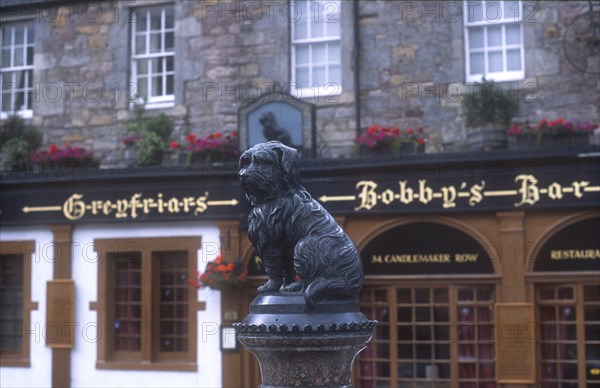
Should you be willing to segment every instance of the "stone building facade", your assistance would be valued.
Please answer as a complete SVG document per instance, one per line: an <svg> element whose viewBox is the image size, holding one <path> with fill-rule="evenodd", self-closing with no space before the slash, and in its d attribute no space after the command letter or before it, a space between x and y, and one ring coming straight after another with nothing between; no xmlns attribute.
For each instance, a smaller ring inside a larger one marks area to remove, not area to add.
<svg viewBox="0 0 600 388"><path fill-rule="evenodd" d="M329 21L339 23L341 52L341 83L325 94L300 97L316 105L316 120L318 157L346 157L352 155L352 141L359 131L375 123L402 127L426 127L430 136L427 152L445 151L466 139L459 96L472 91L473 83L466 81L464 2L343 1L330 10ZM61 3L32 0L29 8L10 1L3 4L3 24L33 22L35 26L33 70L34 98L31 122L43 130L45 143L67 143L86 146L104 157L103 165L116 165L122 157L121 140L126 134L125 122L133 117L130 98L136 93L129 88L136 83L131 74L131 11L163 2L142 0L131 3L110 1ZM188 133L201 134L218 130L238 130L238 109L265 93L290 90L292 74L290 30L294 21L293 6L289 2L177 1L171 3L174 8L174 100L169 107L149 110L147 114L165 113L176 120L175 140L183 140ZM519 121L563 117L576 121L598 121L599 89L597 78L598 53L583 46L577 35L587 40L586 19L581 16L589 10L588 2L523 1L521 5L522 43L524 59L524 78L501 83L521 97Z"/></svg>

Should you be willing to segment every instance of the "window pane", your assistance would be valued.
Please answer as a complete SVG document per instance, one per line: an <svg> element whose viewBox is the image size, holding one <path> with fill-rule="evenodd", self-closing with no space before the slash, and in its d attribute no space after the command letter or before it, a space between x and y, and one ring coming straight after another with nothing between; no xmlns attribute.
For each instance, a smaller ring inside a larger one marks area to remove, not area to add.
<svg viewBox="0 0 600 388"><path fill-rule="evenodd" d="M22 339L23 315L22 307L23 303L23 256L19 254L0 255L0 295L3 295L0 299L0 324L2 327L2 333L0 345L0 349L5 350L18 351L22 349L23 342Z"/></svg>
<svg viewBox="0 0 600 388"><path fill-rule="evenodd" d="M297 67L296 70L296 79L297 87L300 88L305 88L309 87L309 71L307 67Z"/></svg>
<svg viewBox="0 0 600 388"><path fill-rule="evenodd" d="M331 63L340 63L340 44L338 43L329 43L328 46L328 61Z"/></svg>
<svg viewBox="0 0 600 388"><path fill-rule="evenodd" d="M483 48L484 46L484 37L483 33L484 33L483 27L478 27L480 28L471 28L467 31L469 31L469 47L472 48Z"/></svg>
<svg viewBox="0 0 600 388"><path fill-rule="evenodd" d="M309 62L309 46L307 45L297 45L295 48L296 57L295 57L297 65L298 64L308 64Z"/></svg>
<svg viewBox="0 0 600 388"><path fill-rule="evenodd" d="M484 14L485 16L485 20L489 22L495 22L499 21L502 17L502 10L501 5L499 1L486 1L485 6L485 10Z"/></svg>
<svg viewBox="0 0 600 388"><path fill-rule="evenodd" d="M584 286L584 301L600 301L600 285L591 285L589 286Z"/></svg>
<svg viewBox="0 0 600 388"><path fill-rule="evenodd" d="M146 53L146 35L136 35L136 39L135 44L136 45L135 52L137 54L142 54Z"/></svg>
<svg viewBox="0 0 600 388"><path fill-rule="evenodd" d="M174 8L172 7L167 7L165 10L165 28L169 29L174 28Z"/></svg>
<svg viewBox="0 0 600 388"><path fill-rule="evenodd" d="M319 87L323 87L327 82L326 75L326 71L324 66L315 66L313 69L312 85L310 86Z"/></svg>
<svg viewBox="0 0 600 388"><path fill-rule="evenodd" d="M336 65L334 66L330 66L329 69L329 83L331 83L338 86L341 86L341 70L340 66Z"/></svg>
<svg viewBox="0 0 600 388"><path fill-rule="evenodd" d="M13 66L23 66L24 64L24 51L23 47L16 47L14 51L14 59L13 57L14 62Z"/></svg>
<svg viewBox="0 0 600 388"><path fill-rule="evenodd" d="M308 38L308 26L305 18L302 18L295 21L297 19L292 19L292 23L294 24L294 39L304 39Z"/></svg>
<svg viewBox="0 0 600 388"><path fill-rule="evenodd" d="M188 300L189 287L187 283L188 272L187 267L187 252L183 251L175 252L157 252L153 254L154 258L154 263L158 266L159 276L159 286L161 297L159 308L161 313L159 321L159 343L161 352L186 352L187 348L188 322L187 309L171 308L174 307L187 306Z"/></svg>
<svg viewBox="0 0 600 388"><path fill-rule="evenodd" d="M166 70L167 72L171 72L174 71L174 57L172 56L168 56L164 59L166 59Z"/></svg>
<svg viewBox="0 0 600 388"><path fill-rule="evenodd" d="M27 47L26 51L27 53L26 61L25 65L28 66L32 66L33 64L34 48L32 47Z"/></svg>
<svg viewBox="0 0 600 388"><path fill-rule="evenodd" d="M138 59L140 60L136 60L137 69L137 74L140 75L145 75L149 72L148 63L149 60L143 59Z"/></svg>
<svg viewBox="0 0 600 388"><path fill-rule="evenodd" d="M488 54L488 64L489 72L499 72L503 71L502 56L502 51L490 51Z"/></svg>
<svg viewBox="0 0 600 388"><path fill-rule="evenodd" d="M152 91L151 96L162 96L163 94L163 86L162 77L158 76L159 77L152 77L151 79L152 84L151 89Z"/></svg>
<svg viewBox="0 0 600 388"><path fill-rule="evenodd" d="M30 25L30 26L27 27L27 43L31 44L34 43L35 37L35 32L34 27Z"/></svg>
<svg viewBox="0 0 600 388"><path fill-rule="evenodd" d="M132 92L133 95L147 99L148 95L148 85L147 78L145 77L138 77L137 82L136 86L135 84L135 89L137 89Z"/></svg>
<svg viewBox="0 0 600 388"><path fill-rule="evenodd" d="M511 50L507 50L507 70L510 71L516 71L521 70L521 53L520 55L521 50L519 49L509 49Z"/></svg>
<svg viewBox="0 0 600 388"><path fill-rule="evenodd" d="M173 51L174 49L174 32L166 32L165 35L165 51Z"/></svg>
<svg viewBox="0 0 600 388"><path fill-rule="evenodd" d="M504 1L503 4L503 15L505 20L512 21L516 22L520 20L520 18L519 1Z"/></svg>
<svg viewBox="0 0 600 388"><path fill-rule="evenodd" d="M10 49L2 49L2 67L11 67L10 56Z"/></svg>
<svg viewBox="0 0 600 388"><path fill-rule="evenodd" d="M150 45L149 52L152 53L157 53L162 51L161 48L161 34L160 32L150 33Z"/></svg>
<svg viewBox="0 0 600 388"><path fill-rule="evenodd" d="M2 28L2 46L5 47L9 47L11 44L11 40L12 28Z"/></svg>
<svg viewBox="0 0 600 388"><path fill-rule="evenodd" d="M140 252L129 252L127 253L108 253L107 256L112 268L111 272L109 273L111 290L114 294L113 299L114 307L112 325L115 351L141 351L141 256Z"/></svg>
<svg viewBox="0 0 600 388"><path fill-rule="evenodd" d="M326 54L326 44L313 44L312 47L312 62L313 64L326 63L327 59Z"/></svg>
<svg viewBox="0 0 600 388"><path fill-rule="evenodd" d="M150 29L155 31L161 29L161 17L162 9L153 9L151 10L150 11Z"/></svg>
<svg viewBox="0 0 600 388"><path fill-rule="evenodd" d="M518 23L514 25L507 25L505 26L506 32L506 43L507 45L514 44L520 44L521 42L521 27Z"/></svg>
<svg viewBox="0 0 600 388"><path fill-rule="evenodd" d="M493 27L488 27L487 30L487 43L488 47L501 46L502 44L502 27L500 26L495 26Z"/></svg>
<svg viewBox="0 0 600 388"><path fill-rule="evenodd" d="M136 29L137 32L146 31L147 29L147 10L139 9L135 9L134 12L134 17L135 21Z"/></svg>
<svg viewBox="0 0 600 388"><path fill-rule="evenodd" d="M22 45L25 43L24 36L24 27L20 26L21 27L15 27L14 32L15 30L15 37L14 44L17 45Z"/></svg>
<svg viewBox="0 0 600 388"><path fill-rule="evenodd" d="M468 22L477 22L482 21L483 17L483 13L481 3L480 1L469 1L468 3L467 1Z"/></svg>

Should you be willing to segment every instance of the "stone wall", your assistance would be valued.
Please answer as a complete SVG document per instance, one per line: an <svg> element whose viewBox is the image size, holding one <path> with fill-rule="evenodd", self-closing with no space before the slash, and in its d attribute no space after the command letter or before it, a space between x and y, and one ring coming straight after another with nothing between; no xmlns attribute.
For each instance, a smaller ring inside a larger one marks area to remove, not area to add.
<svg viewBox="0 0 600 388"><path fill-rule="evenodd" d="M472 90L465 82L463 33L462 2L360 1L358 5L359 40L360 130L375 123L402 127L426 127L430 135L427 152L441 151L453 143L460 143L465 137L459 96ZM116 165L122 157L121 141L125 134L125 122L132 117L128 93L130 58L127 2L102 1L41 8L34 10L36 22L35 69L36 98L33 123L43 129L45 145L67 143L85 146L104 156L103 165ZM289 4L285 2L249 1L189 1L175 0L176 23L175 104L173 108L148 111L149 116L163 112L175 118L176 128L174 138L181 141L187 133L203 134L217 130L228 131L238 129L238 109L264 93L288 89L290 80ZM518 120L565 117L569 119L598 121L599 85L597 78L597 56L576 46L573 33L584 20L578 16L587 11L587 2L524 1L525 79L502 85L520 94L522 102ZM342 32L342 93L326 97L306 98L316 105L317 149L321 157L352 156L352 141L357 132L354 78L356 51L353 26L354 8L352 1L343 1L339 20ZM24 18L24 14L14 10L5 20ZM139 0L135 6L156 2Z"/></svg>

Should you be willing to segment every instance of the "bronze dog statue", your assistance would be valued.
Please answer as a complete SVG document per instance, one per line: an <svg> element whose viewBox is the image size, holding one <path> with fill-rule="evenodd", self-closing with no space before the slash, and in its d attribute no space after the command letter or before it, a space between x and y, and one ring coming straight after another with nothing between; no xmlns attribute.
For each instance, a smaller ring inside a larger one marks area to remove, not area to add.
<svg viewBox="0 0 600 388"><path fill-rule="evenodd" d="M353 242L332 217L306 190L300 183L300 176L295 162L297 151L277 141L271 141L253 146L241 155L239 172L240 182L252 207L248 219L249 237L265 267L269 280L257 289L259 293L276 292L303 292L307 306L314 309L317 303L324 300L353 300L357 298L363 283L363 274L360 256Z"/></svg>
<svg viewBox="0 0 600 388"><path fill-rule="evenodd" d="M259 120L260 123L263 127L263 135L268 141L275 140L279 141L285 145L292 146L292 142L290 133L285 129L280 127L277 122L275 115L271 112L265 112Z"/></svg>

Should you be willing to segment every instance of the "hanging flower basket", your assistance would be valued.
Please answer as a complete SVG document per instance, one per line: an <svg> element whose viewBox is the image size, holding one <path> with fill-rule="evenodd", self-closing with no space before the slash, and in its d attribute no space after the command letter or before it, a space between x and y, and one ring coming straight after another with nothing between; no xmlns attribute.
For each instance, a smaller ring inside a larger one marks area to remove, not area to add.
<svg viewBox="0 0 600 388"><path fill-rule="evenodd" d="M218 256L215 260L207 263L206 270L204 273L197 272L195 279L190 280L190 284L197 288L202 288L206 287L217 290L221 290L233 287L239 287L246 283L247 275L247 271L241 258L238 258L233 261L225 261L222 256Z"/></svg>

